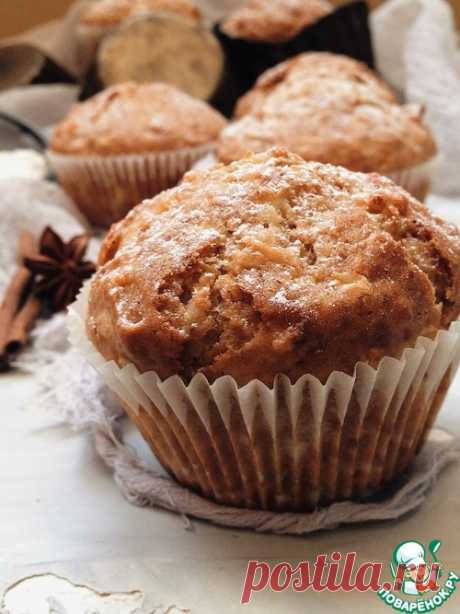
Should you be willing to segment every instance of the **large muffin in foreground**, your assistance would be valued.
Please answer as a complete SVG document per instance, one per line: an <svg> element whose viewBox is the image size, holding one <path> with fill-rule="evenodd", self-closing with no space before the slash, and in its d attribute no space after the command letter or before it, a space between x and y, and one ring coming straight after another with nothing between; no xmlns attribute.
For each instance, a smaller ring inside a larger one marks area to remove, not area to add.
<svg viewBox="0 0 460 614"><path fill-rule="evenodd" d="M235 505L279 509L305 509L344 498L361 498L402 473L420 447L436 415L456 366L459 337L447 331L460 312L460 241L457 229L437 218L401 188L380 175L354 173L339 167L306 162L284 150L276 149L201 173L188 172L180 186L138 206L110 231L101 249L98 271L91 284L86 312L86 333L110 386L115 380L128 412L164 465L183 483L217 500Z"/></svg>
<svg viewBox="0 0 460 614"><path fill-rule="evenodd" d="M429 175L427 165L436 154L436 146L432 133L423 120L423 109L418 105L400 105L391 91L369 68L353 59L327 53L306 53L297 56L264 73L250 92L240 99L236 111L238 120L221 133L218 150L219 159L224 162L237 160L248 153L264 151L275 145L284 146L308 160L337 164L359 172L378 172L389 176L422 199L429 188Z"/></svg>
<svg viewBox="0 0 460 614"><path fill-rule="evenodd" d="M383 355L397 356L419 336L447 326L460 312L460 254L457 230L432 216L427 209L384 177L351 173L342 168L306 162L279 149L203 173L188 174L178 188L139 205L126 219L112 228L102 247L99 271L92 285L88 329L92 339L104 356L122 365L133 362L140 371L154 370L163 378L176 374L188 381L199 371L211 380L230 374L241 385L256 378L270 385L280 369L293 380L309 372L324 382L334 369L351 373L359 360L376 366Z"/></svg>
<svg viewBox="0 0 460 614"><path fill-rule="evenodd" d="M54 130L49 147L50 160L62 184L91 223L98 225L108 225L120 219L138 202L176 184L182 176L200 157L213 150L217 137L226 123L225 119L208 105L164 83L139 84L127 82L109 88L73 108L68 115Z"/></svg>

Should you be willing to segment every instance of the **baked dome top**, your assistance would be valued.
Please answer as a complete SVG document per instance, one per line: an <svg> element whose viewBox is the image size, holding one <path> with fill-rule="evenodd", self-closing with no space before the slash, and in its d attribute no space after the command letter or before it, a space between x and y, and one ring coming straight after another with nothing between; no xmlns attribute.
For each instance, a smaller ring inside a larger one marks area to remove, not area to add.
<svg viewBox="0 0 460 614"><path fill-rule="evenodd" d="M375 365L385 355L397 356L421 334L430 335L456 318L460 309L460 245L458 229L433 216L427 208L389 180L376 174L363 175L330 165L308 163L282 149L274 149L225 166L221 165L204 172L190 171L179 186L137 206L125 219L112 227L101 248L98 271L91 284L87 318L87 334L105 358L123 365L133 362L141 372L153 370L162 378L177 374L187 380L200 371L211 380L225 374L233 376L240 385L256 377L270 385L276 373L283 372L294 380L308 372L325 381L333 369L351 373L359 360Z"/></svg>
<svg viewBox="0 0 460 614"><path fill-rule="evenodd" d="M418 105L399 105L389 87L363 64L350 58L327 53L307 53L300 55L269 70L260 77L254 88L239 101L236 112L239 119L222 132L218 152L220 160L227 162L238 159L249 152L259 152L275 145L285 146L305 159L340 165L363 172L376 171L385 173L417 165L431 158L437 151L430 129L423 123L423 109Z"/></svg>
<svg viewBox="0 0 460 614"><path fill-rule="evenodd" d="M81 23L88 26L109 27L117 25L127 18L142 14L154 12L164 12L176 14L196 22L200 21L201 17L201 13L198 7L190 0L97 0L89 4L82 12L80 19Z"/></svg>
<svg viewBox="0 0 460 614"><path fill-rule="evenodd" d="M222 30L231 37L257 41L263 41L276 43L288 40L292 38L305 27L315 22L329 13L333 10L333 5L327 0L249 0L244 4L233 11L222 24Z"/></svg>
<svg viewBox="0 0 460 614"><path fill-rule="evenodd" d="M259 110L268 96L281 88L300 95L303 87L302 83L305 79L324 80L338 80L351 81L368 88L378 97L391 103L397 103L396 96L389 86L372 70L364 63L347 56L325 52L306 52L293 57L267 70L259 76L254 86L244 95L239 99L234 112L236 118Z"/></svg>
<svg viewBox="0 0 460 614"><path fill-rule="evenodd" d="M225 118L206 103L190 96L169 85L162 83L139 84L132 82L126 82L106 89L84 102L74 106L68 115L56 128L52 136L50 147L53 151L67 154L98 155L141 153L151 151L165 151L196 146L215 141L220 131L227 124Z"/></svg>

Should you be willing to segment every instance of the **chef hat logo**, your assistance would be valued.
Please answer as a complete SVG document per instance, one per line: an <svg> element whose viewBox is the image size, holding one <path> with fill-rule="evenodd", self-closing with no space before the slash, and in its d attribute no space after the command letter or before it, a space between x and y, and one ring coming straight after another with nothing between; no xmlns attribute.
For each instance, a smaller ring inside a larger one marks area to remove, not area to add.
<svg viewBox="0 0 460 614"><path fill-rule="evenodd" d="M419 595L423 593L432 591L438 588L435 582L432 583L433 578L431 573L434 573L437 579L442 573L439 566L439 561L436 554L441 546L441 540L433 540L429 543L427 548L420 542L413 540L409 540L400 543L394 550L390 565L393 577L396 579L400 569L404 569L404 575L401 579L403 583L401 587L402 592L411 595ZM432 567L435 562L437 567ZM420 586L416 583L421 582Z"/></svg>
<svg viewBox="0 0 460 614"><path fill-rule="evenodd" d="M424 546L418 542L413 541L402 542L395 550L394 557L395 562L398 566L401 565L407 566L412 565L416 567L427 564L426 559L426 555Z"/></svg>

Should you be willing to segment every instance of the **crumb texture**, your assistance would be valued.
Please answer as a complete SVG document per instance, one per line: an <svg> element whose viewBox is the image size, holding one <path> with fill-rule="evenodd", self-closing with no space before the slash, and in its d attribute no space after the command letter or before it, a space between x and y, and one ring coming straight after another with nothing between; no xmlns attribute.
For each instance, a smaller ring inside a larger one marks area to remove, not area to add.
<svg viewBox="0 0 460 614"><path fill-rule="evenodd" d="M201 13L198 7L194 3L189 0L98 0L92 2L83 10L79 21L85 26L108 27L116 26L127 18L147 13L158 12L169 13L190 19L194 22L200 21L201 17Z"/></svg>
<svg viewBox="0 0 460 614"><path fill-rule="evenodd" d="M52 136L50 147L54 152L79 155L103 155L141 153L152 151L166 151L201 145L215 141L222 129L226 124L226 120L206 103L196 99L164 83L139 84L127 82L108 88L85 102L75 105L67 117L56 128Z"/></svg>
<svg viewBox="0 0 460 614"><path fill-rule="evenodd" d="M339 165L362 172L389 172L415 166L435 156L436 146L431 132L423 120L423 109L418 104L400 105L387 85L365 65L350 58L327 53L305 53L278 65L261 76L252 90L240 99L236 109L237 120L222 132L219 145L219 159L225 162L236 160L250 152L261 152L275 145L284 146L306 159Z"/></svg>
<svg viewBox="0 0 460 614"><path fill-rule="evenodd" d="M256 377L270 385L276 373L283 372L293 380L308 372L324 381L334 369L352 373L357 360L376 365L384 355L397 356L421 334L431 335L457 317L460 309L460 243L457 229L430 214L428 209L391 181L376 174L364 175L333 166L307 162L280 148L207 171L187 173L181 185L139 205L111 229L101 248L98 272L92 282L87 317L88 336L107 360L114 359L120 366L133 362L141 372L155 370L162 379L177 373L187 381L196 373L202 372L211 380L228 373L241 385Z"/></svg>
<svg viewBox="0 0 460 614"><path fill-rule="evenodd" d="M333 5L327 0L249 0L229 15L222 25L222 30L231 37L257 41L263 41L275 43L286 41L292 38L304 28L322 18L333 10Z"/></svg>

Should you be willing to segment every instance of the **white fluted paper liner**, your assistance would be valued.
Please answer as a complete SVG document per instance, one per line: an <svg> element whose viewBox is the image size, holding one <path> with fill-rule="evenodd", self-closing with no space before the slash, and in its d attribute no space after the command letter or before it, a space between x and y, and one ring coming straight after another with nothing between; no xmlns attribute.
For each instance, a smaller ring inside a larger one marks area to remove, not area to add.
<svg viewBox="0 0 460 614"><path fill-rule="evenodd" d="M305 510L336 500L365 497L402 473L418 451L431 427L460 359L460 321L454 321L448 330L439 331L435 339L419 337L414 347L406 349L400 359L385 356L376 369L358 362L353 376L334 371L323 386L313 375L305 375L292 384L286 376L279 375L271 389L257 379L240 388L230 376L220 377L211 385L202 374L196 375L187 386L177 375L162 381L155 372L139 373L133 364L120 368L112 361L106 361L87 338L85 331L85 314L89 288L88 283L69 310L68 325L71 341L99 372L107 384L117 395L162 464L182 483L222 503L250 508Z"/></svg>
<svg viewBox="0 0 460 614"><path fill-rule="evenodd" d="M175 186L196 161L214 150L215 144L209 143L199 146L163 152L150 152L138 154L102 156L79 156L58 153L48 150L47 157L60 182L89 222L96 226L107 226L123 218L129 210L143 200L154 196L163 190Z"/></svg>
<svg viewBox="0 0 460 614"><path fill-rule="evenodd" d="M423 203L429 192L433 175L440 161L440 156L438 155L421 164L412 167L391 172L385 174L396 183L405 189Z"/></svg>

